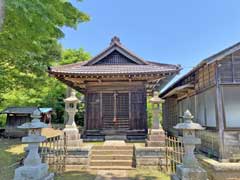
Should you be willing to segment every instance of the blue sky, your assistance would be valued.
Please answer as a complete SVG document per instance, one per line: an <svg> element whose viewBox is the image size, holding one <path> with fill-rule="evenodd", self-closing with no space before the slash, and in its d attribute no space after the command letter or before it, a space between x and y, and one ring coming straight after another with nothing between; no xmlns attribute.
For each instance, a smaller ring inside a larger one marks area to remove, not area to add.
<svg viewBox="0 0 240 180"><path fill-rule="evenodd" d="M184 74L203 59L239 41L240 41L240 0L234 0L147 0L87 0L80 2L73 0L72 2L82 11L90 15L91 19L89 22L79 24L77 30L66 28L63 29L65 33L65 38L60 41L64 48L83 48L93 56L100 52L109 45L110 39L115 35L120 37L122 44L146 60L150 60L164 63L181 64L184 68L181 74Z"/></svg>

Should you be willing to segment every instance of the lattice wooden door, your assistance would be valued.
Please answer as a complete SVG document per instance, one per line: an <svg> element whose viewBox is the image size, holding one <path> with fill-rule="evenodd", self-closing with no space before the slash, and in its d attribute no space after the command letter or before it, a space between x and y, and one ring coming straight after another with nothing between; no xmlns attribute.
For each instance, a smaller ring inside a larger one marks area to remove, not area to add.
<svg viewBox="0 0 240 180"><path fill-rule="evenodd" d="M114 92L116 93L103 93L102 98L102 109L103 125L104 129L128 129L129 127L129 94L127 93L118 93Z"/></svg>
<svg viewBox="0 0 240 180"><path fill-rule="evenodd" d="M129 129L129 94L127 93L118 93L116 99L116 125L118 129Z"/></svg>
<svg viewBox="0 0 240 180"><path fill-rule="evenodd" d="M103 128L105 129L109 129L113 128L114 110L114 93L103 93L102 96L102 112Z"/></svg>

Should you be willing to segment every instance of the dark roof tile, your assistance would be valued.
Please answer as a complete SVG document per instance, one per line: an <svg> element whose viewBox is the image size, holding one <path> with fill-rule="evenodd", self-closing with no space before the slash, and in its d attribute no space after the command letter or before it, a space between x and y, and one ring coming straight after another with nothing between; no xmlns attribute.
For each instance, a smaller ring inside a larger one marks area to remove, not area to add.
<svg viewBox="0 0 240 180"><path fill-rule="evenodd" d="M39 108L37 107L9 107L7 108L0 113L2 114L31 114L37 109Z"/></svg>

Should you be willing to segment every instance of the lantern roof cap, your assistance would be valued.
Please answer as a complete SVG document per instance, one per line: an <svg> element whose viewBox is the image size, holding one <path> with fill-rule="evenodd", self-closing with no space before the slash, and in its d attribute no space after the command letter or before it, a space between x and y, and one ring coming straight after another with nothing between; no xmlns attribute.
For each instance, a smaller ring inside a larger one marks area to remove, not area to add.
<svg viewBox="0 0 240 180"><path fill-rule="evenodd" d="M48 125L42 122L38 119L34 119L30 122L25 123L20 126L17 127L20 129L36 129L47 128L48 126Z"/></svg>
<svg viewBox="0 0 240 180"><path fill-rule="evenodd" d="M70 96L68 98L64 99L64 102L70 102L68 103L73 102L79 102L79 100L76 96L76 92L74 91L72 91Z"/></svg>
<svg viewBox="0 0 240 180"><path fill-rule="evenodd" d="M175 126L174 127L175 129L186 130L201 130L206 129L200 125L200 124L192 122L192 120L194 117L189 110L186 110L184 113L183 120L184 118L184 122L183 123L179 123Z"/></svg>
<svg viewBox="0 0 240 180"><path fill-rule="evenodd" d="M41 117L40 113L42 113L38 110L35 110L32 115L31 117L34 119L30 122L25 123L19 126L18 127L18 128L23 129L36 129L47 128L48 126L48 125L42 122L41 122L39 118Z"/></svg>
<svg viewBox="0 0 240 180"><path fill-rule="evenodd" d="M184 130L204 130L205 128L200 125L200 124L192 122L185 122L183 123L179 123L175 126L174 127L175 129Z"/></svg>
<svg viewBox="0 0 240 180"><path fill-rule="evenodd" d="M159 98L159 94L156 90L153 94L153 96L150 100L151 103L162 103L165 101L163 99Z"/></svg>

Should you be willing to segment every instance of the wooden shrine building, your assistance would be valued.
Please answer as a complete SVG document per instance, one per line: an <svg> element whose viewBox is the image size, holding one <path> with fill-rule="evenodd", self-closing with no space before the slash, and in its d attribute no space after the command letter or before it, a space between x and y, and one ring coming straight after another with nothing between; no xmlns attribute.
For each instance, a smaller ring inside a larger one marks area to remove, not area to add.
<svg viewBox="0 0 240 180"><path fill-rule="evenodd" d="M180 66L147 61L144 60L131 52L122 45L118 37L114 37L111 41L110 46L95 57L88 61L65 65L49 68L49 73L56 78L69 86L85 95L85 104L86 110L84 128L84 137L88 137L92 136L98 137L108 135L123 135L129 138L130 137L145 135L147 131L147 114L146 99L147 93L150 94L155 90L159 91L167 83L181 70Z"/></svg>

